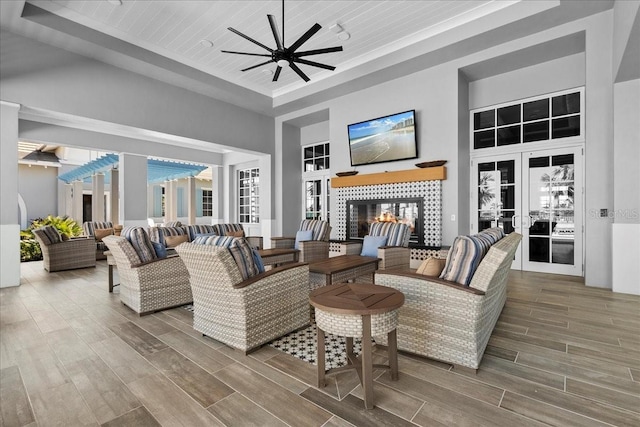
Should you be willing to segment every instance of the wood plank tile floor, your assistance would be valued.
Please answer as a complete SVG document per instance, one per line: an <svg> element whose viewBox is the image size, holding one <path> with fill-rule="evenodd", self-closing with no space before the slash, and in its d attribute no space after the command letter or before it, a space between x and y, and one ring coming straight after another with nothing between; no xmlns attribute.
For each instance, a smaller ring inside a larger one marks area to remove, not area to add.
<svg viewBox="0 0 640 427"><path fill-rule="evenodd" d="M118 293L107 293L107 268L104 260L95 268L47 274L39 262L22 264L22 286L0 289L0 404L3 426L90 425L126 426L179 425L368 426L377 425L518 426L550 425L567 426L640 426L640 298L584 286L580 279L536 273L511 272L507 302L477 373L427 359L400 354L400 379L392 382L386 373L378 370L375 385L376 409L364 411L361 388L353 371L331 377L326 389L315 388L315 367L267 346L246 356L192 330L192 313L180 308L140 317L119 302ZM384 363L385 352L376 348L375 358Z"/></svg>

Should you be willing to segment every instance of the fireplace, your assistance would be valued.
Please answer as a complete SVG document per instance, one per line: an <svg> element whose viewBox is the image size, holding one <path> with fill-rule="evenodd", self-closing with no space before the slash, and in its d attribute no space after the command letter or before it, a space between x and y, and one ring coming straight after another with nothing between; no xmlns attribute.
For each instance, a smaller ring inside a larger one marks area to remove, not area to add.
<svg viewBox="0 0 640 427"><path fill-rule="evenodd" d="M415 197L411 198L380 199L368 200L346 200L346 236L347 240L353 240L362 239L368 234L370 225L376 222L389 222L404 223L408 225L411 231L410 246L424 246L424 232L423 228L424 220L424 198L420 197Z"/></svg>

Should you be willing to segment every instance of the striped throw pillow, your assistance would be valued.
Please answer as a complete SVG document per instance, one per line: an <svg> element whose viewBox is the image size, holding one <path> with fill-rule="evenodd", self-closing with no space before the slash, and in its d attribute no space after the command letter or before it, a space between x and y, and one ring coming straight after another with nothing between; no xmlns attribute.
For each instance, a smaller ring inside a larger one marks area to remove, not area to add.
<svg viewBox="0 0 640 427"><path fill-rule="evenodd" d="M325 221L319 220L302 220L300 224L299 231L305 231L312 230L312 240L328 241L329 237L328 235L330 232L329 224Z"/></svg>
<svg viewBox="0 0 640 427"><path fill-rule="evenodd" d="M446 260L445 267L440 276L443 279L459 283L463 285L468 286L479 264L490 248L493 243L493 237L485 233L484 235L480 234L472 236L458 236L454 241Z"/></svg>
<svg viewBox="0 0 640 427"><path fill-rule="evenodd" d="M236 238L228 236L202 236L196 237L192 242L196 244L225 247L228 248L234 245Z"/></svg>
<svg viewBox="0 0 640 427"><path fill-rule="evenodd" d="M170 236L188 236L188 231L183 227L151 227L149 230L149 236L151 241L160 243L167 247L168 245L166 241L165 237Z"/></svg>
<svg viewBox="0 0 640 427"><path fill-rule="evenodd" d="M193 242L196 238L198 234L221 235L217 232L216 225L200 224L195 224L187 226L187 230L189 238L189 240Z"/></svg>
<svg viewBox="0 0 640 427"><path fill-rule="evenodd" d="M155 250L153 247L151 240L143 227L134 226L124 227L120 235L128 240L134 248L141 262L148 262L157 258Z"/></svg>
<svg viewBox="0 0 640 427"><path fill-rule="evenodd" d="M261 273L254 257L253 251L246 239L227 236L204 236L202 237L198 237L192 242L195 244L210 245L228 248L244 280L255 275Z"/></svg>
<svg viewBox="0 0 640 427"><path fill-rule="evenodd" d="M494 237L494 243L505 237L505 234L502 228L498 227L492 227L494 228L490 228L480 231L479 235L480 234L487 234Z"/></svg>
<svg viewBox="0 0 640 427"><path fill-rule="evenodd" d="M410 230L407 224L387 222L372 223L369 230L369 236L387 236L387 246L404 247L408 247L410 236Z"/></svg>

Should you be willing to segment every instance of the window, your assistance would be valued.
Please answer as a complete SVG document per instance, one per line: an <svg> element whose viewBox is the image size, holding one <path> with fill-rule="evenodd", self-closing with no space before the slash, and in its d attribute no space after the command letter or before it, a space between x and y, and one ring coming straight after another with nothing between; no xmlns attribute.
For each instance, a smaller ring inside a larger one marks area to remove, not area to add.
<svg viewBox="0 0 640 427"><path fill-rule="evenodd" d="M259 223L259 168L248 169L238 171L239 217L239 223Z"/></svg>
<svg viewBox="0 0 640 427"><path fill-rule="evenodd" d="M322 170L326 170L330 168L329 159L329 143L320 143L322 144L311 145L303 147L303 166L302 170L305 172L309 172Z"/></svg>
<svg viewBox="0 0 640 427"><path fill-rule="evenodd" d="M472 111L472 136L473 150L541 141L548 141L571 137L578 137L582 135L583 94L581 90L571 90L493 107Z"/></svg>
<svg viewBox="0 0 640 427"><path fill-rule="evenodd" d="M202 189L202 216L213 216L213 197L212 190L208 189Z"/></svg>

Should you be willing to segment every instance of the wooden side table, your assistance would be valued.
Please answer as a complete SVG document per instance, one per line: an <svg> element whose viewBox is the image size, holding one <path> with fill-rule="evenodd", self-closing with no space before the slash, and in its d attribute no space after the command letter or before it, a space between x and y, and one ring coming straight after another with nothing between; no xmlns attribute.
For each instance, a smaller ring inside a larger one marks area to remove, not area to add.
<svg viewBox="0 0 640 427"><path fill-rule="evenodd" d="M309 279L310 291L319 287L353 280L360 276L369 275L373 284L375 281L375 275L380 259L373 257L366 257L358 255L343 255L316 261L309 262Z"/></svg>
<svg viewBox="0 0 640 427"><path fill-rule="evenodd" d="M310 295L310 303L314 306L317 328L317 376L319 389L325 386L325 375L339 372L348 369L356 369L363 388L365 408L370 409L374 408L373 391L373 368L381 368L390 370L392 380L397 380L398 373L396 328L398 321L398 309L404 304L404 295L398 290L387 287L369 284L344 283L317 288ZM325 332L346 337L348 364L325 372L325 349L324 344ZM388 336L388 351L389 365L372 364L372 336L384 335ZM353 353L353 337L362 337L362 353L358 358Z"/></svg>

